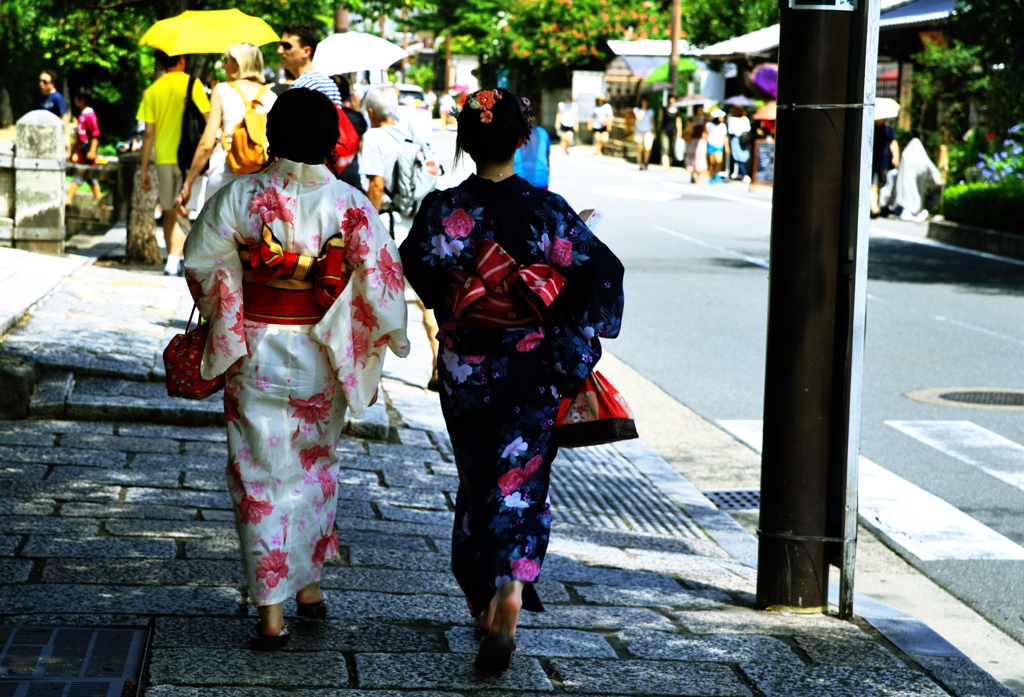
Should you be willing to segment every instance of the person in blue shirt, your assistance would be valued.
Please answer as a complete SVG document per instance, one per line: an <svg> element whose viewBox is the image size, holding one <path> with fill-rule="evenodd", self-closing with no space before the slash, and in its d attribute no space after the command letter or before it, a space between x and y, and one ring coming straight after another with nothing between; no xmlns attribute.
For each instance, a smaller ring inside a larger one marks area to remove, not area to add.
<svg viewBox="0 0 1024 697"><path fill-rule="evenodd" d="M37 106L37 109L47 110L59 117L67 124L69 120L67 105L61 93L56 90L56 72L50 69L46 69L41 72L39 79L39 88L42 96Z"/></svg>
<svg viewBox="0 0 1024 697"><path fill-rule="evenodd" d="M537 126L536 117L532 115L533 131L524 146L515 152L514 161L514 173L527 181L533 186L544 189L549 189L550 171L550 155L551 141L550 136L544 128Z"/></svg>

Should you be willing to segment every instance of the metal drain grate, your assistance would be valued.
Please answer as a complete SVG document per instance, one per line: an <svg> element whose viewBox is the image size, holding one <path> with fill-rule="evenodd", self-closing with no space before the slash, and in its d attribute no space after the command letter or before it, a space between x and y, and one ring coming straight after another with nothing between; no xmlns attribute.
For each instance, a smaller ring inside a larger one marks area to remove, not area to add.
<svg viewBox="0 0 1024 697"><path fill-rule="evenodd" d="M148 628L50 627L19 627L0 627L0 697L133 697L138 691L149 632Z"/></svg>
<svg viewBox="0 0 1024 697"><path fill-rule="evenodd" d="M656 488L641 472L610 445L560 450L552 469L551 503L558 520L577 525L585 525L600 529L654 533L694 539L706 537L682 510Z"/></svg>
<svg viewBox="0 0 1024 697"><path fill-rule="evenodd" d="M705 496L715 504L720 510L741 510L758 509L760 506L760 490L730 490L728 491L721 491L703 492Z"/></svg>
<svg viewBox="0 0 1024 697"><path fill-rule="evenodd" d="M940 399L956 402L970 404L1002 406L1024 407L1024 391L1008 390L975 390L973 391L955 391L945 392L939 395Z"/></svg>

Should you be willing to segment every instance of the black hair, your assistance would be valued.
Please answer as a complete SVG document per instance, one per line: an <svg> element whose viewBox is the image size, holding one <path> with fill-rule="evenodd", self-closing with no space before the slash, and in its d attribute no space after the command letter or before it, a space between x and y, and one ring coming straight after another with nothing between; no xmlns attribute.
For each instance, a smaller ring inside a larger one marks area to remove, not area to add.
<svg viewBox="0 0 1024 697"><path fill-rule="evenodd" d="M349 101L352 93L348 79L342 75L332 75L331 78L335 83L338 88L342 102Z"/></svg>
<svg viewBox="0 0 1024 697"><path fill-rule="evenodd" d="M83 87L79 87L74 96L74 99L83 101L84 103L88 103L92 96L92 92L90 88L85 86L81 86Z"/></svg>
<svg viewBox="0 0 1024 697"><path fill-rule="evenodd" d="M282 158L309 164L322 164L330 157L339 137L338 112L333 102L321 92L304 88L291 88L280 95L267 115L267 136L269 143L268 153L271 159Z"/></svg>
<svg viewBox="0 0 1024 697"><path fill-rule="evenodd" d="M521 138L529 139L531 128L529 100L521 100L508 90L499 88L491 91L485 90L468 95L457 120L458 125L455 161L459 161L464 153L468 153L477 164L505 162L513 156Z"/></svg>
<svg viewBox="0 0 1024 697"><path fill-rule="evenodd" d="M41 74L47 75L50 79L52 84L56 87L57 81L57 73L52 69L48 68L41 70Z"/></svg>
<svg viewBox="0 0 1024 697"><path fill-rule="evenodd" d="M174 56L170 56L160 49L156 49L156 59L165 70L175 67L179 62L182 56L178 55Z"/></svg>
<svg viewBox="0 0 1024 697"><path fill-rule="evenodd" d="M313 25L302 23L286 24L282 29L281 35L287 34L291 34L298 37L303 47L307 46L311 48L310 59L314 55L320 39L320 33Z"/></svg>

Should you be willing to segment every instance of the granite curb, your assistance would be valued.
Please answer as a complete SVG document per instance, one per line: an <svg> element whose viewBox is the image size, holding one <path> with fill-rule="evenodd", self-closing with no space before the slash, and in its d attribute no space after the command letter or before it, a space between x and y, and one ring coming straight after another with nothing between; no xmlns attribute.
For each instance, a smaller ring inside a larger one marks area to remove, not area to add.
<svg viewBox="0 0 1024 697"><path fill-rule="evenodd" d="M1024 235L1009 232L978 227L946 220L933 220L928 223L927 237L941 243L1020 260L1024 260Z"/></svg>

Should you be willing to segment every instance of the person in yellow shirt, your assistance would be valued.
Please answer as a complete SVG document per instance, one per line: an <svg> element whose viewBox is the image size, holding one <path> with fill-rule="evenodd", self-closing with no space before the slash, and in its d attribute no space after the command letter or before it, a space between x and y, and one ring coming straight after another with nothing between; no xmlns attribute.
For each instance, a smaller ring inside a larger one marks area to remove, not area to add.
<svg viewBox="0 0 1024 697"><path fill-rule="evenodd" d="M141 185L148 193L153 187L148 170L151 155L157 170L158 199L163 212L163 232L168 256L164 275L182 275L182 258L185 235L178 223L178 217L175 208L175 198L182 185L182 175L177 162L177 151L180 143L186 93L190 76L184 72L185 56L169 56L158 49L155 56L166 72L145 91L136 118L145 123L141 160ZM210 103L201 83L196 81L193 87L192 99L204 116L208 116Z"/></svg>

